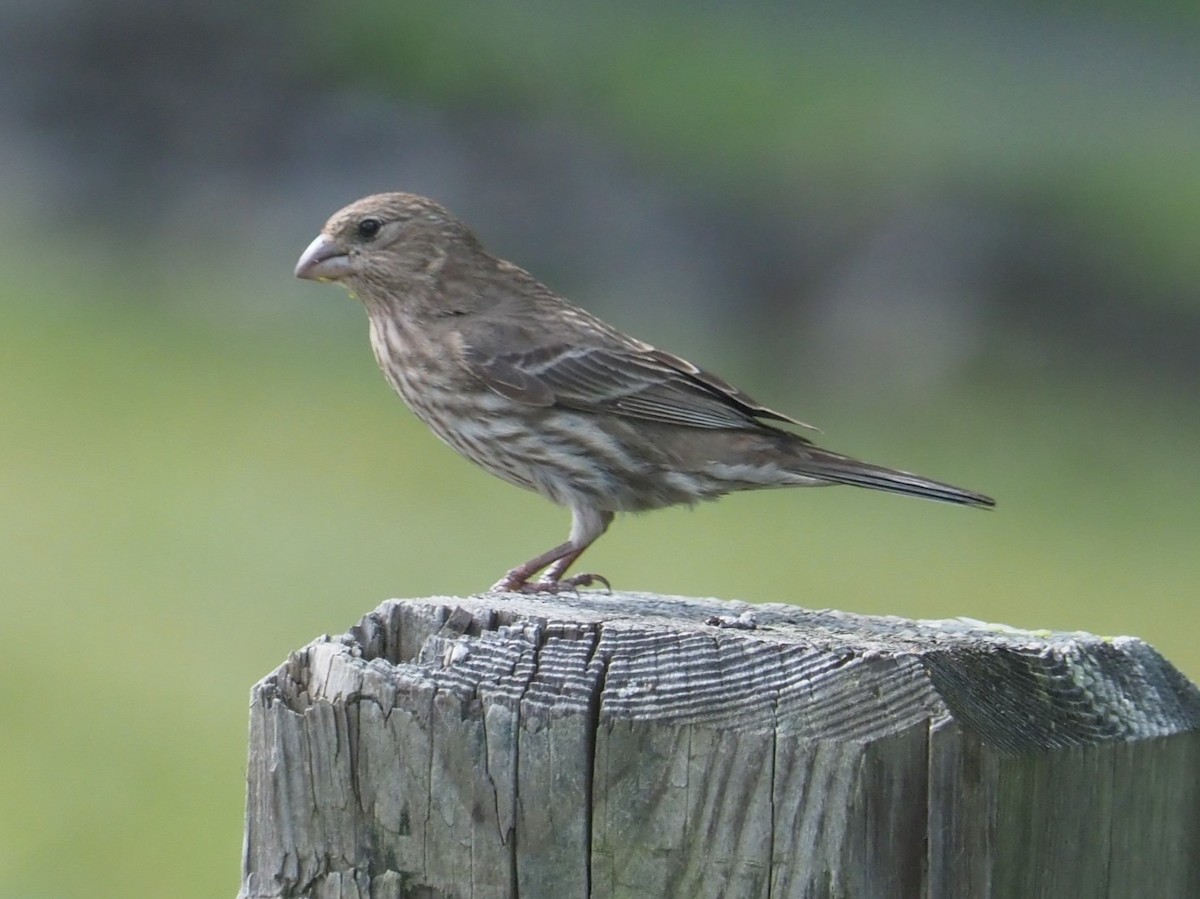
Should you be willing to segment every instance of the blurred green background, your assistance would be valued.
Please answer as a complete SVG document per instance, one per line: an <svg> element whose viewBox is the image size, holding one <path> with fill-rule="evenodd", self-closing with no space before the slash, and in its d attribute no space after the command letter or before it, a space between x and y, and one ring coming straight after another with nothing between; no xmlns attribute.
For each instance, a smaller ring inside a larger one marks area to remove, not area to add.
<svg viewBox="0 0 1200 899"><path fill-rule="evenodd" d="M568 514L485 475L434 441L389 392L370 359L363 313L336 288L293 281L293 261L334 209L367 192L400 188L437 197L475 226L487 244L616 324L717 371L768 403L821 426L827 446L992 493L1001 505L987 514L846 489L733 496L718 504L622 519L586 558L618 587L923 617L967 616L1015 625L1143 636L1196 679L1200 306L1200 29L1193 5L1115 1L1072 13L998 2L954 10L901 2L874 17L795 3L353 4L343 8L227 2L163 6L132 0L0 6L0 233L6 264L0 295L0 582L5 640L0 755L0 897L232 897L238 886L248 688L293 650L322 632L340 633L386 597L471 593L566 534Z"/></svg>

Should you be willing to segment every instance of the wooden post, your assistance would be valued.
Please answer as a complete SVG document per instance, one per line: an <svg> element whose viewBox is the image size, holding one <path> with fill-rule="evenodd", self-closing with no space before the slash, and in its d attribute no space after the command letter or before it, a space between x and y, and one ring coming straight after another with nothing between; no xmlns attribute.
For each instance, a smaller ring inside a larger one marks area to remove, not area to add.
<svg viewBox="0 0 1200 899"><path fill-rule="evenodd" d="M1032 633L967 621L918 621L654 595L589 593L580 596L436 598L387 602L344 636L320 640L297 652L252 692L247 815L241 898L360 899L530 897L899 897L1200 897L1200 691L1143 641L1073 633Z"/></svg>

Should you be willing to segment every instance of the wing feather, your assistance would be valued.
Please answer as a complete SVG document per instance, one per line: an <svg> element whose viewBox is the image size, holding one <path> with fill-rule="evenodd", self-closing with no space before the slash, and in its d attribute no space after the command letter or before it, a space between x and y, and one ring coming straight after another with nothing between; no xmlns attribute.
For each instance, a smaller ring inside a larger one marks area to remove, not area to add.
<svg viewBox="0 0 1200 899"><path fill-rule="evenodd" d="M683 359L647 346L588 346L557 345L539 347L529 351L490 355L468 346L463 354L468 367L494 391L516 401L539 406L555 405L587 412L600 412L695 428L736 429L759 427L761 418L810 427L760 404L741 391Z"/></svg>

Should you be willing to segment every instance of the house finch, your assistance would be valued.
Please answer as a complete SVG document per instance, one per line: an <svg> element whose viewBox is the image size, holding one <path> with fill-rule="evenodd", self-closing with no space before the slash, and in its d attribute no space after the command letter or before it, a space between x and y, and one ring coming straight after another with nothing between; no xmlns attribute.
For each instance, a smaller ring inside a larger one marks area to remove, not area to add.
<svg viewBox="0 0 1200 899"><path fill-rule="evenodd" d="M402 192L365 197L336 213L299 259L294 274L305 279L342 282L367 309L373 353L388 382L440 439L492 474L571 509L572 523L568 540L507 572L491 589L498 591L550 592L608 581L596 574L563 575L610 524L616 512L641 511L719 497L733 491L779 487L847 484L981 508L995 505L990 497L908 473L880 467L823 449L775 423L803 426L801 422L761 405L745 393L687 361L627 335L562 298L520 268L489 253L467 227L434 201Z"/></svg>

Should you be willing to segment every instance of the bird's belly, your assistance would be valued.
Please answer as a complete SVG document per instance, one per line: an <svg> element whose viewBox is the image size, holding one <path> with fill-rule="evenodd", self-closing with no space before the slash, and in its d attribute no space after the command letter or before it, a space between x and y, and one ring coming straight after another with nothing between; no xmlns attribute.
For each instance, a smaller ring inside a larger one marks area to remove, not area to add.
<svg viewBox="0 0 1200 899"><path fill-rule="evenodd" d="M411 383L397 389L414 413L446 444L488 472L509 483L538 493L563 506L589 505L605 511L641 511L714 497L726 491L710 489L712 484L665 468L628 443L621 429L607 428L599 416L567 410L526 406L490 392L473 395L469 404L458 397L435 398L435 391L416 390Z"/></svg>
<svg viewBox="0 0 1200 899"><path fill-rule="evenodd" d="M623 419L556 407L540 407L520 403L489 390L465 377L455 366L443 366L437 347L420 343L421 336L402 330L393 322L371 321L372 348L387 380L418 418L442 441L485 470L507 482L538 493L559 504L569 506L589 505L603 511L641 511L714 498L738 487L704 475L702 471L681 471L673 454L665 452L651 433Z"/></svg>

